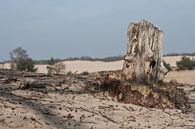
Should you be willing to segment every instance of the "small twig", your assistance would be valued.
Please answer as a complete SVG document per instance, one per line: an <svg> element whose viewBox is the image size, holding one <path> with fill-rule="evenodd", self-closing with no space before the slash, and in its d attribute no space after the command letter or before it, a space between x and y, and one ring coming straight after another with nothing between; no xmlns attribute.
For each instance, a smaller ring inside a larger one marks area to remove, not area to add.
<svg viewBox="0 0 195 129"><path fill-rule="evenodd" d="M136 110L131 107L127 108L127 106L121 106L128 111L134 111Z"/></svg>
<svg viewBox="0 0 195 129"><path fill-rule="evenodd" d="M114 122L112 123L120 124L120 123L112 119L105 115L100 112L98 113L91 111L88 110L81 107L79 108L85 111L99 116L103 117L109 121Z"/></svg>
<svg viewBox="0 0 195 129"><path fill-rule="evenodd" d="M96 124L98 123L92 122L81 122L84 123L92 124Z"/></svg>
<svg viewBox="0 0 195 129"><path fill-rule="evenodd" d="M101 116L101 115L95 112L91 111L88 110L81 107L79 108L82 109L82 110L96 115Z"/></svg>
<svg viewBox="0 0 195 129"><path fill-rule="evenodd" d="M107 119L107 120L117 124L121 124L120 123L114 120L103 114L101 116Z"/></svg>
<svg viewBox="0 0 195 129"><path fill-rule="evenodd" d="M31 120L41 125L44 125L35 119L35 118L31 117Z"/></svg>

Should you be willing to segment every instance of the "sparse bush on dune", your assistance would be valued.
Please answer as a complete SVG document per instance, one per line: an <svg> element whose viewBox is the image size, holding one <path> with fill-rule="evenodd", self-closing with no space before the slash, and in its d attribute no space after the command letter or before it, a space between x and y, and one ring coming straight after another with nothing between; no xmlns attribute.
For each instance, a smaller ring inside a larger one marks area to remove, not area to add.
<svg viewBox="0 0 195 129"><path fill-rule="evenodd" d="M48 75L59 74L65 74L66 66L66 65L61 62L57 63L56 62L54 58L51 58L48 62L49 65L47 67L48 71Z"/></svg>
<svg viewBox="0 0 195 129"><path fill-rule="evenodd" d="M182 57L181 61L177 61L176 63L178 68L178 70L191 70L195 69L195 61L190 59L190 58L183 56L185 57Z"/></svg>
<svg viewBox="0 0 195 129"><path fill-rule="evenodd" d="M54 67L57 75L58 74L65 74L66 66L66 65L61 62L54 65Z"/></svg>

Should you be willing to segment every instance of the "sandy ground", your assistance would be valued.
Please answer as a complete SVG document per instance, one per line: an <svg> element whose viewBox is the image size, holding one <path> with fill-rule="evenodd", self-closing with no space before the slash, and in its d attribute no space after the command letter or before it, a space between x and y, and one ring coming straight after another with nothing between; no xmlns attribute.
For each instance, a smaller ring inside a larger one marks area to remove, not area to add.
<svg viewBox="0 0 195 129"><path fill-rule="evenodd" d="M165 81L176 80L177 80L177 82L186 84L195 85L195 70L189 70L191 71L185 70L187 71L172 71L168 73L165 77Z"/></svg>
<svg viewBox="0 0 195 129"><path fill-rule="evenodd" d="M5 64L0 64L0 68L6 69L10 69L10 63L3 63Z"/></svg>
<svg viewBox="0 0 195 129"><path fill-rule="evenodd" d="M18 88L20 83L16 81L8 79L4 77L4 73L1 73L0 88L0 129L195 129L195 114L191 113L182 114L181 110L175 109L164 109L166 110L151 108L146 108L130 104L126 104L113 101L113 99L104 97L102 92L92 93L85 91L86 84L82 81L86 80L81 76L77 79L77 77L67 76L56 77L51 80L47 77L43 77L47 83L46 89L28 89L22 90ZM21 76L12 74L14 76L19 78ZM25 78L29 80L29 75ZM63 83L58 85L58 81ZM52 80L52 85L47 85L50 84ZM86 79L90 81L90 78Z"/></svg>
<svg viewBox="0 0 195 129"><path fill-rule="evenodd" d="M9 94L5 94L0 97L0 128L3 129L112 129L166 129L195 129L195 119L193 114L182 114L180 110L172 109L165 109L164 111L159 109L151 109L129 104L124 104L112 101L104 98L100 98L87 94L70 94L48 93L47 95L31 91L23 91L17 90Z"/></svg>

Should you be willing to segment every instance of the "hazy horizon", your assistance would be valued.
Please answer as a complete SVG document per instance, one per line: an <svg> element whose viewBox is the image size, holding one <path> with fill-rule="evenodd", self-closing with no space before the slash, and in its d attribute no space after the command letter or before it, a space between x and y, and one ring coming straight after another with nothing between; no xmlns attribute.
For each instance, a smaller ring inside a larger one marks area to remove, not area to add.
<svg viewBox="0 0 195 129"><path fill-rule="evenodd" d="M15 48L20 46L26 50L29 56L36 60L47 59L51 57L57 58L78 57L84 56L97 57L101 58L110 56L123 55L126 53L126 38L127 28L130 22L136 22L145 19L152 23L164 32L164 53L190 53L195 52L195 19L194 15L195 9L195 0L184 1L186 0L166 0L162 1L150 0L146 1L140 0L123 0L125 1L109 0L105 1L101 0L85 0L81 1L61 0L56 1L44 0L39 1L29 0L0 0L0 16L1 20L0 25L0 61L9 60L9 52Z"/></svg>

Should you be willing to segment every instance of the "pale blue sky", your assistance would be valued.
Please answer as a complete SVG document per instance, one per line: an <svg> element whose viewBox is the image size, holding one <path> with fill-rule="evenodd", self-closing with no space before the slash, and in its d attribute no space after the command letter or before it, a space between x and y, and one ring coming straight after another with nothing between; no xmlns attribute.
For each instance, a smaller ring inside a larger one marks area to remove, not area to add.
<svg viewBox="0 0 195 129"><path fill-rule="evenodd" d="M128 25L131 22L139 21L141 19L146 19L164 31L165 38L164 51L166 53L179 52L195 52L195 0L0 0L0 61L7 60L9 59L9 52L13 49L19 46L23 47L33 59L47 59L51 57L59 58L87 56L98 57L102 57L118 55L123 55L126 51L126 33Z"/></svg>

